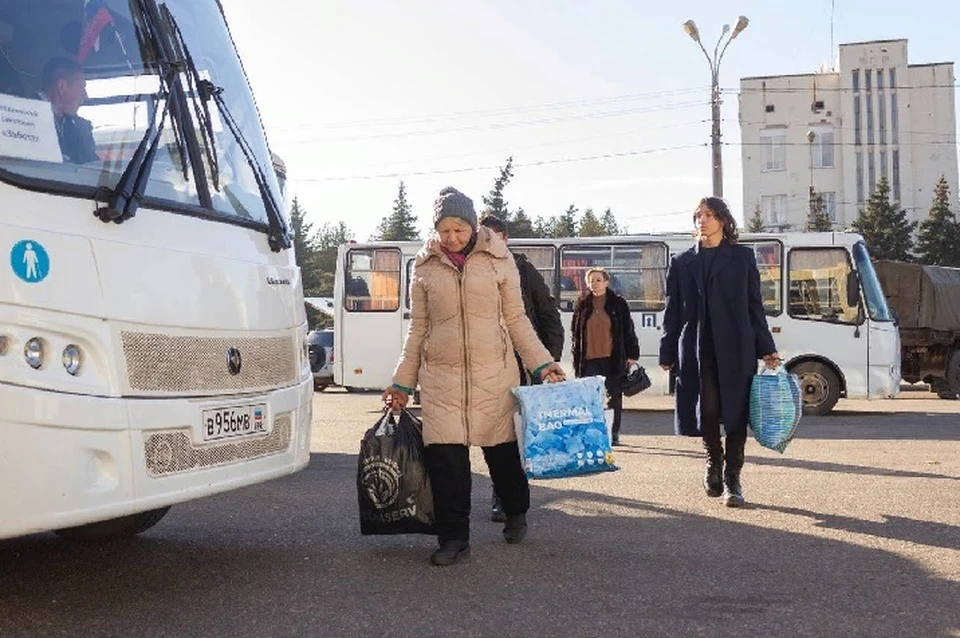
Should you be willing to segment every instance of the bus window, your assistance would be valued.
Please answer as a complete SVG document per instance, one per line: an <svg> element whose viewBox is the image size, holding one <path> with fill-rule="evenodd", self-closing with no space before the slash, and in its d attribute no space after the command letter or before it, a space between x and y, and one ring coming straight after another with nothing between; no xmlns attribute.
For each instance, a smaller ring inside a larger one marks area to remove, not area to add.
<svg viewBox="0 0 960 638"><path fill-rule="evenodd" d="M348 252L344 286L345 294L345 309L354 312L383 311L393 312L399 308L400 290L400 251L396 249L357 249Z"/></svg>
<svg viewBox="0 0 960 638"><path fill-rule="evenodd" d="M765 313L770 316L776 316L782 313L782 302L781 298L782 290L782 247L780 243L775 241L759 241L757 242L744 242L754 249L761 282L761 292Z"/></svg>
<svg viewBox="0 0 960 638"><path fill-rule="evenodd" d="M405 297L405 308L409 310L412 302L410 288L412 281L413 268L416 260L412 258L407 260L406 267L406 272L405 276L406 286L404 297Z"/></svg>
<svg viewBox="0 0 960 638"><path fill-rule="evenodd" d="M571 310L578 296L585 290L585 274L590 267L604 267L610 276L612 289L626 299L631 310L638 311L655 311L664 309L665 299L665 279L667 267L667 246L659 243L644 244L586 245L564 246L561 250L560 281L560 305L562 310Z"/></svg>
<svg viewBox="0 0 960 638"><path fill-rule="evenodd" d="M552 294L556 295L556 277L555 262L556 248L553 246L527 246L515 245L511 242L509 246L511 252L523 254L532 265L536 268L543 278Z"/></svg>
<svg viewBox="0 0 960 638"><path fill-rule="evenodd" d="M858 306L849 306L846 302L846 288L847 276L851 269L848 252L842 248L816 248L790 250L789 259L788 311L793 318L851 324L860 322L860 311Z"/></svg>

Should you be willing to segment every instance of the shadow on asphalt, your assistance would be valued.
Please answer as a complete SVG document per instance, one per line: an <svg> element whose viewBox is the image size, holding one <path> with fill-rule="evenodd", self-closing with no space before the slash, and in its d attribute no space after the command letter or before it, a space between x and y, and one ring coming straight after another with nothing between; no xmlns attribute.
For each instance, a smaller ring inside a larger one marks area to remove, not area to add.
<svg viewBox="0 0 960 638"><path fill-rule="evenodd" d="M307 469L290 477L175 507L159 525L134 541L97 545L66 542L48 534L0 542L0 635L167 636L491 636L504 634L530 636L942 636L960 630L960 584L933 576L909 560L883 550L762 527L754 518L763 509L819 518L823 526L941 547L955 547L956 527L892 518L877 523L770 506L708 516L675 510L660 504L596 494L587 488L607 475L532 483L531 533L524 545L505 545L498 525L485 520L491 484L485 476L474 475L473 561L447 569L432 568L426 561L436 542L427 536L360 537L355 486L356 457L351 454L314 454Z"/></svg>

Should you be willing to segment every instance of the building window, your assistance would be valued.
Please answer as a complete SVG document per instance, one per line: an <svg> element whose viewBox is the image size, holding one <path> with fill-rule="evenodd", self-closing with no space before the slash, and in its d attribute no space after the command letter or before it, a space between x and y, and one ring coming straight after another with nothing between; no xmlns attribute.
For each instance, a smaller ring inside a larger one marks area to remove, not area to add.
<svg viewBox="0 0 960 638"><path fill-rule="evenodd" d="M883 91L884 87L883 82L883 69L876 69L876 87L878 91Z"/></svg>
<svg viewBox="0 0 960 638"><path fill-rule="evenodd" d="M866 97L866 117L867 139L868 145L874 145L874 125L873 104L872 95L868 94Z"/></svg>
<svg viewBox="0 0 960 638"><path fill-rule="evenodd" d="M779 195L767 196L761 197L761 208L765 225L772 226L783 226L786 221L786 205L787 197L784 193Z"/></svg>
<svg viewBox="0 0 960 638"><path fill-rule="evenodd" d="M872 89L872 77L871 70L868 69L864 71L865 89L869 93Z"/></svg>
<svg viewBox="0 0 960 638"><path fill-rule="evenodd" d="M864 200L864 186L863 163L863 156L862 152L856 152L856 176L857 198L857 203L862 203Z"/></svg>
<svg viewBox="0 0 960 638"><path fill-rule="evenodd" d="M811 150L813 166L816 168L830 168L834 167L834 151L835 147L834 138L834 132L833 127L813 127L811 130L815 135Z"/></svg>
<svg viewBox="0 0 960 638"><path fill-rule="evenodd" d="M885 178L889 180L887 158L887 154L885 149L880 149L880 175L881 179Z"/></svg>
<svg viewBox="0 0 960 638"><path fill-rule="evenodd" d="M874 154L871 149L868 153L867 159L868 161L868 179L869 193L873 194L877 182L876 177L875 163Z"/></svg>
<svg viewBox="0 0 960 638"><path fill-rule="evenodd" d="M853 103L854 115L854 135L855 137L854 142L856 146L860 146L862 143L862 134L861 130L862 126L861 117L861 100L860 95L855 95Z"/></svg>
<svg viewBox="0 0 960 638"><path fill-rule="evenodd" d="M776 171L784 171L786 168L786 128L773 128L760 131L761 149L761 170L765 172Z"/></svg>
<svg viewBox="0 0 960 638"><path fill-rule="evenodd" d="M901 196L900 173L899 151L895 148L892 152L892 179L893 183L892 187L893 195L893 200L900 203Z"/></svg>
<svg viewBox="0 0 960 638"><path fill-rule="evenodd" d="M878 141L881 145L886 144L886 118L885 97L884 93L879 92L877 96L878 114L877 112L878 122Z"/></svg>
<svg viewBox="0 0 960 638"><path fill-rule="evenodd" d="M822 192L821 194L824 204L824 213L829 220L834 223L836 222L836 192Z"/></svg>
<svg viewBox="0 0 960 638"><path fill-rule="evenodd" d="M896 68L892 67L889 70L889 86L892 91L896 88Z"/></svg>
<svg viewBox="0 0 960 638"><path fill-rule="evenodd" d="M897 94L893 91L890 96L891 100L891 142L895 145L899 143L898 138L898 111Z"/></svg>
<svg viewBox="0 0 960 638"><path fill-rule="evenodd" d="M860 73L859 69L852 69L852 87L854 92L859 92L860 88Z"/></svg>

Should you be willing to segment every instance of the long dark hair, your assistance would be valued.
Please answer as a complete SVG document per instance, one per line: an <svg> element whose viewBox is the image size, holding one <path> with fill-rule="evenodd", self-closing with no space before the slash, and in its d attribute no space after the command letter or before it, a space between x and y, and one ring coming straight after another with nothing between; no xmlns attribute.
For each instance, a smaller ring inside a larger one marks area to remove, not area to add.
<svg viewBox="0 0 960 638"><path fill-rule="evenodd" d="M700 206L705 206L711 210L716 218L722 223L722 228L724 240L731 244L737 243L739 237L739 233L736 222L725 201L718 197L703 197L698 204L698 211ZM695 224L699 217L698 213L695 211L693 215L693 220Z"/></svg>

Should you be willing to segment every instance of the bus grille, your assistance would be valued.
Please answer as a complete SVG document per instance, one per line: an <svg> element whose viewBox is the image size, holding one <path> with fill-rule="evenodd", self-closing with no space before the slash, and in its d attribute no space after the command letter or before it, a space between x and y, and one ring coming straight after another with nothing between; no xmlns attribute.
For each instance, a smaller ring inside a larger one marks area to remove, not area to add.
<svg viewBox="0 0 960 638"><path fill-rule="evenodd" d="M297 381L297 354L292 337L237 338L207 337L180 337L161 334L123 331L121 336L130 387L135 391L188 393L224 391L250 391L294 385ZM231 374L227 362L227 352L232 346L240 351L242 363L238 374Z"/></svg>
<svg viewBox="0 0 960 638"><path fill-rule="evenodd" d="M152 433L145 437L145 457L147 470L150 475L155 477L224 465L233 462L253 459L283 452L289 448L291 441L293 411L278 415L275 419L272 431L264 437L199 446L194 445L189 434L183 431Z"/></svg>

